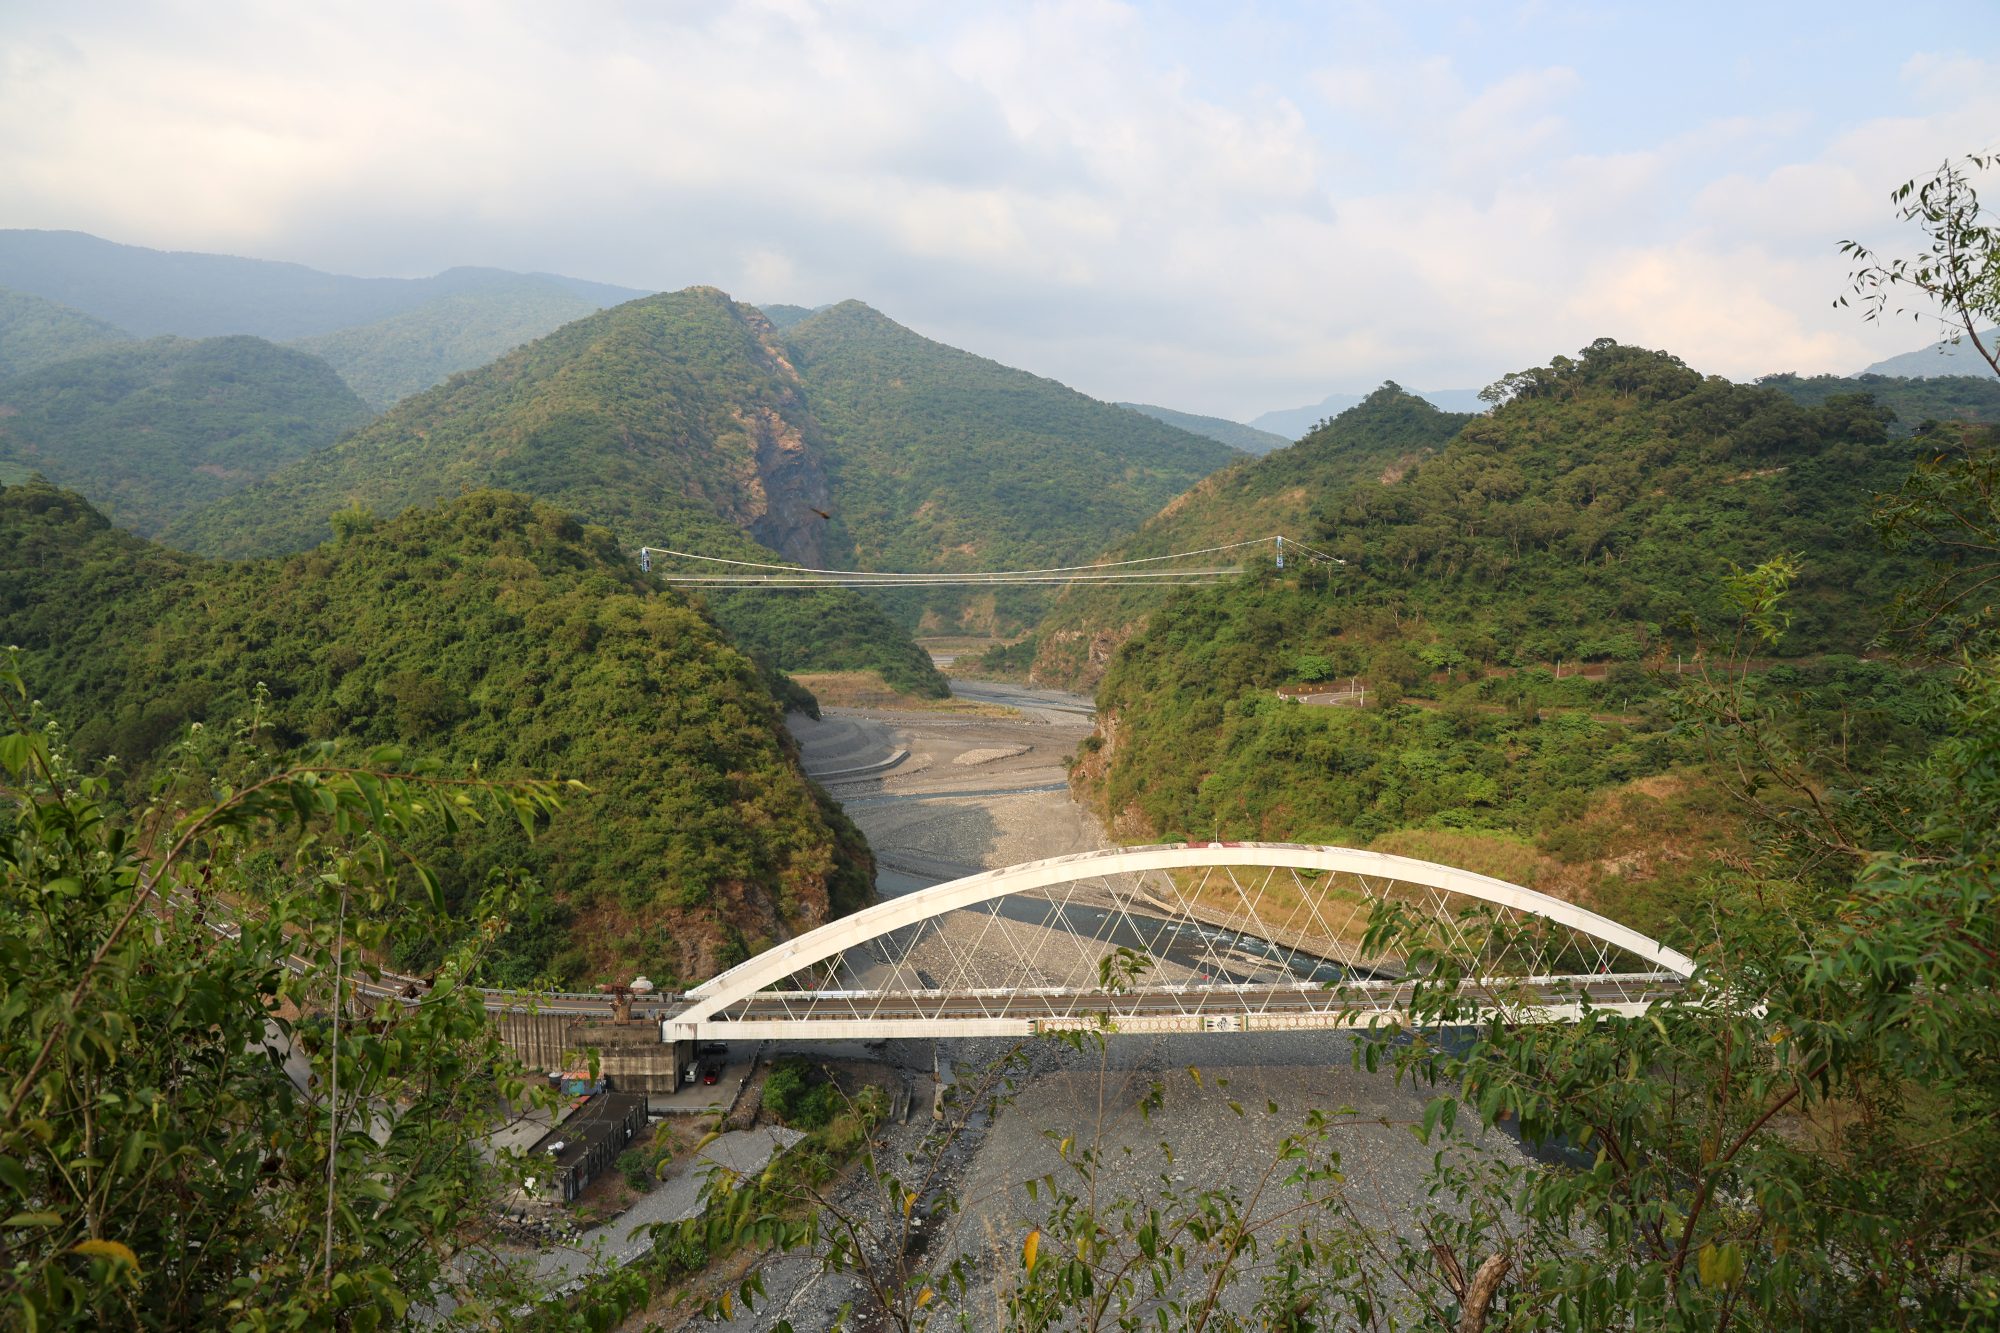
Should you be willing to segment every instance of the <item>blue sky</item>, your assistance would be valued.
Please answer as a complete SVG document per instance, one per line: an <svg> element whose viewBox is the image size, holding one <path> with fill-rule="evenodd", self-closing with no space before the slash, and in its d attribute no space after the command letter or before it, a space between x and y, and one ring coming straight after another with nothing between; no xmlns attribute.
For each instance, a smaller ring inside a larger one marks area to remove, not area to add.
<svg viewBox="0 0 2000 1333"><path fill-rule="evenodd" d="M1670 349L1701 369L1745 378L1777 369L1846 371L1929 340L1927 328L1873 330L1830 306L1845 273L1838 240L1898 241L1886 192L1949 155L2000 148L2000 5L1249 4L979 3L415 4L369 0L333 8L208 1L139 5L79 2L0 8L0 225L74 227L132 243L296 260L339 271L409 275L462 263L549 270L655 289L711 282L745 299L812 304L858 296L920 331L1111 398L1139 399L1239 418L1396 378L1417 388L1474 387L1605 334Z"/></svg>

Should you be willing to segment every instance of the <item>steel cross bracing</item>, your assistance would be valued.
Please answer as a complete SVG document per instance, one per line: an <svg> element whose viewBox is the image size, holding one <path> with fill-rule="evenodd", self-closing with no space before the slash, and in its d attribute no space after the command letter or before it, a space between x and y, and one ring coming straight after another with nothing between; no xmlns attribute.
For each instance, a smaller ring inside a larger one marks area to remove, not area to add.
<svg viewBox="0 0 2000 1333"><path fill-rule="evenodd" d="M1020 1035L1088 1025L1124 1032L1235 1031L1356 1027L1400 1018L1441 955L1456 961L1479 1010L1525 1021L1572 1021L1588 1008L1633 1013L1677 990L1694 969L1694 961L1600 915L1520 886L1437 863L1335 847L1207 843L1094 852L987 872L892 899L766 951L687 994L688 1007L662 1020L662 1039Z"/></svg>

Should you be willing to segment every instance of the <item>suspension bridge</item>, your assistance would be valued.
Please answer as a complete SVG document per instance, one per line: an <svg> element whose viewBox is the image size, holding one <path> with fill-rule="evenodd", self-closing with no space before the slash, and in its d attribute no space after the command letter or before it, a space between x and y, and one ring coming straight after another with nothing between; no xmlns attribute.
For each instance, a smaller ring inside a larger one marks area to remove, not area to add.
<svg viewBox="0 0 2000 1333"><path fill-rule="evenodd" d="M1245 572L1244 560L1254 551L1269 550L1278 568L1285 568L1288 561L1339 567L1347 562L1280 534L1169 554L1072 566L1012 570L900 572L818 570L789 564L744 560L650 546L640 546L637 556L641 569L672 585L718 589L893 588L952 588L1014 586L1187 586L1221 582Z"/></svg>

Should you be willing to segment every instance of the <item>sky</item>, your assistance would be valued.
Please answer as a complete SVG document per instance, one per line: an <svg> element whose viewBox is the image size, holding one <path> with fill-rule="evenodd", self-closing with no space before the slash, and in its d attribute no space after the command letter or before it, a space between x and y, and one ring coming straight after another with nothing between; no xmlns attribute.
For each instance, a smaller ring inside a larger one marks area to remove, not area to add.
<svg viewBox="0 0 2000 1333"><path fill-rule="evenodd" d="M1917 235L1895 219L1888 191L1951 157L2000 149L2000 4L1690 3L1020 3L764 0L735 3L154 3L0 0L0 226L78 229L126 243L289 260L339 272L413 277L464 264L554 272L653 290L712 283L742 300L817 305L854 296L920 332L1110 399L1146 401L1238 419L1395 379L1414 389L1475 388L1606 335L1672 351L1700 370L1742 379L1780 370L1846 372L1932 340L1931 326L1872 327L1832 304L1848 274L1841 239L1914 250Z"/></svg>

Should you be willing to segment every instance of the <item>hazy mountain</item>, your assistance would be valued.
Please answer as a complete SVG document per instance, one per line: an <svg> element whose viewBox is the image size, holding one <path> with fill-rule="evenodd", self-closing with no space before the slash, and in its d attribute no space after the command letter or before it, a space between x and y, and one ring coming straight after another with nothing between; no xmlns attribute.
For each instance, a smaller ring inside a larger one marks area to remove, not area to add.
<svg viewBox="0 0 2000 1333"><path fill-rule="evenodd" d="M743 948L758 949L866 901L872 869L862 838L801 773L766 680L688 600L644 577L608 532L523 497L484 490L377 525L351 523L340 541L288 558L212 564L118 532L74 494L34 484L0 488L0 642L19 644L34 691L76 729L64 741L81 759L116 753L137 792L190 721L219 726L246 715L259 695L266 742L282 748L310 738L401 745L460 771L581 780L562 813L531 842L510 819L466 826L457 837L411 848L439 873L449 902L502 868L532 877L535 895L496 943L493 982L518 985L546 976L579 986L645 971L668 988L705 978ZM403 940L397 962L428 967L443 940Z"/></svg>
<svg viewBox="0 0 2000 1333"><path fill-rule="evenodd" d="M509 274L498 277L489 287L437 296L412 309L377 322L302 339L291 344L326 359L366 402L379 410L443 381L452 374L480 366L569 322L595 312L600 306L552 279Z"/></svg>
<svg viewBox="0 0 2000 1333"><path fill-rule="evenodd" d="M455 268L425 279L367 278L326 273L297 264L191 252L167 252L116 243L75 231L0 230L0 286L41 296L141 335L209 336L244 332L276 340L292 340L378 322L446 296L507 291L528 277L599 308L644 294L635 290L553 275L522 275L494 269Z"/></svg>
<svg viewBox="0 0 2000 1333"><path fill-rule="evenodd" d="M140 342L114 342L0 382L0 458L82 492L121 525L140 533L153 532L319 448L367 421L371 412L325 361L254 337L236 336L196 340L169 337Z"/></svg>
<svg viewBox="0 0 2000 1333"><path fill-rule="evenodd" d="M1289 438L1224 419L1183 412L1155 405L1130 402L1120 402L1115 405L1137 412L1174 427L1213 439L1249 454L1266 454L1291 442Z"/></svg>
<svg viewBox="0 0 2000 1333"><path fill-rule="evenodd" d="M1916 378L1943 376L1992 377L1992 368L1975 350L1968 338L1955 342L1943 340L1926 348L1889 358L1866 367L1860 374ZM1990 352L2000 347L2000 328L1983 331L1979 336Z"/></svg>
<svg viewBox="0 0 2000 1333"><path fill-rule="evenodd" d="M1361 402L1365 395L1349 393L1333 393L1315 405L1270 411L1255 418L1249 423L1254 428L1282 436L1288 440L1297 439L1320 423L1336 416ZM1478 397L1478 391L1467 389L1409 391L1444 411L1475 413L1485 410L1486 406Z"/></svg>
<svg viewBox="0 0 2000 1333"><path fill-rule="evenodd" d="M128 340L130 335L108 323L28 293L0 289L0 381L76 355Z"/></svg>

